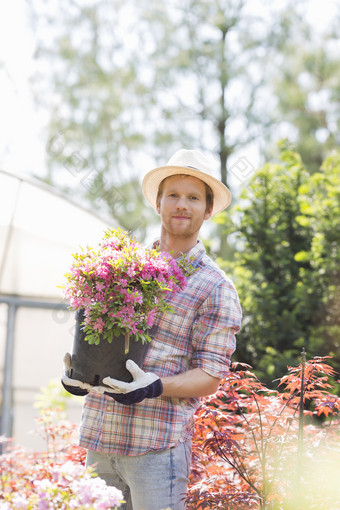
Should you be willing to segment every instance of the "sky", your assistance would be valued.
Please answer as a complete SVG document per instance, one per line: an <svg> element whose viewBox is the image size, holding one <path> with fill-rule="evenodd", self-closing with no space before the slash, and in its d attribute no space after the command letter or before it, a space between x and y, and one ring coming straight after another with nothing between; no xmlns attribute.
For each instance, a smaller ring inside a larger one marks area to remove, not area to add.
<svg viewBox="0 0 340 510"><path fill-rule="evenodd" d="M34 54L35 46L34 35L30 27L25 4L25 0L12 0L8 2L0 2L0 142L0 168L7 171L27 175L45 175L46 138L45 134L48 117L46 112L38 111L34 103L29 81L34 69ZM307 19L313 23L316 30L322 30L330 20L336 8L340 6L340 0L309 0L306 15ZM263 9L263 2L259 0L249 0L250 7L260 13ZM283 4L285 0L275 0L275 5L279 6Z"/></svg>
<svg viewBox="0 0 340 510"><path fill-rule="evenodd" d="M42 141L41 131L43 123L41 117L35 108L29 82L29 78L34 68L34 52L35 46L34 37L29 27L25 9L25 0L11 0L11 2L0 2L0 137L1 142L0 151L0 167L5 171L27 174L35 173L44 174L44 145Z"/></svg>

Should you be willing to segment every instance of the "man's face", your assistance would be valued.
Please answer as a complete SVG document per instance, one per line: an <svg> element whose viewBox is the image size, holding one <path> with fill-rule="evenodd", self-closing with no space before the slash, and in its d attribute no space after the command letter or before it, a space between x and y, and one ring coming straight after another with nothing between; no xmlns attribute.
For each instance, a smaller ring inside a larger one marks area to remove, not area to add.
<svg viewBox="0 0 340 510"><path fill-rule="evenodd" d="M191 176L183 175L176 175L168 178L163 182L162 193L157 205L157 210L161 217L162 222L162 226L169 234L182 237L189 237L193 235L197 235L204 220L208 219L211 215L211 211L206 211L206 189L204 184L201 180Z"/></svg>

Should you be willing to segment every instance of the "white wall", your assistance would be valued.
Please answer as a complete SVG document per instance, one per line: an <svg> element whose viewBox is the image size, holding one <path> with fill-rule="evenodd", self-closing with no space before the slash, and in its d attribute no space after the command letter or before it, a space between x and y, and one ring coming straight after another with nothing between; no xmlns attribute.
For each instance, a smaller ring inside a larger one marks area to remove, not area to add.
<svg viewBox="0 0 340 510"><path fill-rule="evenodd" d="M30 448L41 450L45 448L45 442L36 434L37 426L35 419L38 415L38 410L34 406L41 387L46 387L52 379L60 380L62 369L62 362L65 352L72 350L74 323L74 314L68 311L56 311L44 309L25 308L21 307L17 310L15 329L15 340L13 371L13 400L14 404L13 411L13 438L21 444ZM80 423L82 397L67 398L68 418L76 424ZM0 345L4 332L4 321L0 315ZM2 304L0 312L7 308Z"/></svg>

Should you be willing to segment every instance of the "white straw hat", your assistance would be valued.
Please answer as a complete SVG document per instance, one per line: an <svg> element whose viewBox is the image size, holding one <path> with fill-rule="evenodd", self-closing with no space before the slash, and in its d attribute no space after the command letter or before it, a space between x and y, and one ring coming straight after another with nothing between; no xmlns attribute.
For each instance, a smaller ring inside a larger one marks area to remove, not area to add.
<svg viewBox="0 0 340 510"><path fill-rule="evenodd" d="M229 206L232 198L229 189L220 181L211 175L213 163L203 154L196 150L185 150L183 149L178 151L173 155L165 166L156 168L148 172L145 176L142 183L142 189L146 200L153 208L157 209L157 196L160 183L166 178L175 175L183 174L195 177L206 183L211 189L214 197L212 215L219 213Z"/></svg>

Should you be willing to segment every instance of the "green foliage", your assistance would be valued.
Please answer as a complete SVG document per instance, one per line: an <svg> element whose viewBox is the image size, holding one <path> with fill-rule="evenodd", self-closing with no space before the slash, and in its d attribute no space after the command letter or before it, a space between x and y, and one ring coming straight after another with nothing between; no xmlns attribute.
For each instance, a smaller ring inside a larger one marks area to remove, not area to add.
<svg viewBox="0 0 340 510"><path fill-rule="evenodd" d="M336 27L339 21L335 19L324 31L321 35L307 25L305 20L296 24L294 32L282 48L282 61L273 83L277 101L277 107L274 112L274 117L282 118L286 124L285 130L310 172L318 171L322 162L330 152L338 146L338 135L340 127L339 117L340 71L339 46L339 36Z"/></svg>
<svg viewBox="0 0 340 510"><path fill-rule="evenodd" d="M301 190L301 203L308 211L305 215L305 220L313 233L313 237L308 254L311 268L311 274L303 273L302 279L306 288L311 287L309 292L317 293L318 298L318 314L317 320L312 320L311 334L309 340L309 349L313 352L317 351L334 356L338 364L340 363L339 349L340 345L340 254L339 250L340 242L340 153L337 152L327 158L321 167L319 172L313 174L310 179L309 185Z"/></svg>
<svg viewBox="0 0 340 510"><path fill-rule="evenodd" d="M64 389L60 383L60 380L54 379L48 382L48 386L40 388L40 393L36 397L34 404L34 407L39 410L39 414L43 414L46 409L48 408L56 410L58 409L61 413L66 412L67 400L72 399L81 399L72 395Z"/></svg>
<svg viewBox="0 0 340 510"><path fill-rule="evenodd" d="M231 273L239 292L244 314L243 327L238 337L237 358L250 363L261 377L269 383L297 357L303 346L310 356L318 354L334 356L336 365L340 362L339 351L339 309L340 257L338 247L340 243L340 160L337 152L325 161L319 172L309 175L298 154L290 150L284 140L280 145L280 162L267 164L258 171L242 194L240 204L233 210L238 219L233 227L230 223L228 232L235 236L237 250L232 263L219 261L226 271Z"/></svg>

